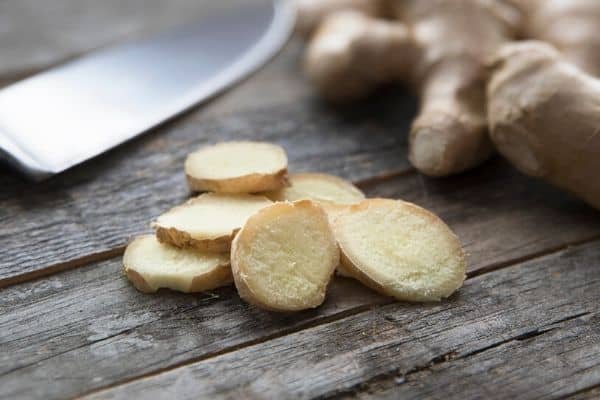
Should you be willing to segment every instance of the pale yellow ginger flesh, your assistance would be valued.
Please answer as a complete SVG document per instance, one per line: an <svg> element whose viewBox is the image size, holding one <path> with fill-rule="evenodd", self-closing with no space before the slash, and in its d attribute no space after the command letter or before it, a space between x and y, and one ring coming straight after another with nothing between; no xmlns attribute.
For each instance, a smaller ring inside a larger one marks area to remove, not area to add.
<svg viewBox="0 0 600 400"><path fill-rule="evenodd" d="M128 278L138 290L148 293L156 292L160 287L188 293L209 290L232 283L232 277L228 254L223 254L203 252L193 249L181 249L160 243L154 235L145 235L136 238L127 246L123 260L125 272Z"/></svg>
<svg viewBox="0 0 600 400"><path fill-rule="evenodd" d="M333 223L339 214L346 210L348 204L355 204L365 199L364 195L358 188L348 181L332 175L317 173L299 173L289 175L289 186L278 191L268 192L264 195L275 201L294 201L304 199L309 199L318 202L326 212L331 223ZM337 266L337 272L343 276L349 276L342 266Z"/></svg>
<svg viewBox="0 0 600 400"><path fill-rule="evenodd" d="M346 272L366 285L384 294L406 301L438 301L449 296L463 285L466 269L465 256L459 240L443 221L431 213L413 204L398 200L378 199L369 199L351 207L337 218L334 227L341 253L341 260Z"/></svg>
<svg viewBox="0 0 600 400"><path fill-rule="evenodd" d="M182 205L174 208L162 215L152 224L160 241L180 247L193 247L201 250L219 252L228 251L236 231L240 229L250 216L262 208L271 204L270 200L263 196L243 194L228 194L206 193L188 201Z"/></svg>
<svg viewBox="0 0 600 400"><path fill-rule="evenodd" d="M190 189L194 191L208 191L228 193L253 193L278 189L284 186L286 182L287 165L288 161L284 149L271 143L239 141L240 142L224 142L202 148L190 154L185 161L185 171Z"/></svg>
<svg viewBox="0 0 600 400"><path fill-rule="evenodd" d="M293 201L305 199L309 199L319 202L329 202L339 204L353 204L359 202L365 198L364 194L355 186L351 183L341 178L331 175L319 173L299 173L288 176L289 185L286 187L277 191L268 192L264 194L274 201Z"/></svg>
<svg viewBox="0 0 600 400"><path fill-rule="evenodd" d="M317 307L324 301L327 286L339 261L339 251L325 212L319 205L309 200L302 200L294 203L284 202L276 203L259 211L249 219L234 240L231 252L232 269L236 286L241 297L248 302L262 308L274 311L297 311Z"/></svg>

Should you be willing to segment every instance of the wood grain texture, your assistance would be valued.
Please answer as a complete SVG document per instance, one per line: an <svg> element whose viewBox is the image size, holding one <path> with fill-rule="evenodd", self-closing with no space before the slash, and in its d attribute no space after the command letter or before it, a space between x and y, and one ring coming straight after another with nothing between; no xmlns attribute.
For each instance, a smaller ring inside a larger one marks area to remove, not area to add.
<svg viewBox="0 0 600 400"><path fill-rule="evenodd" d="M347 398L376 399L441 399L457 398L466 399L495 398L499 397L514 399L559 399L575 393L575 398L580 398L587 393L588 397L594 394L594 387L600 383L600 314L586 314L563 322L546 324L527 334L510 339L496 346L479 351L474 354L452 354L449 362L436 363L422 370L399 377L394 377L361 391L359 396L354 392Z"/></svg>
<svg viewBox="0 0 600 400"><path fill-rule="evenodd" d="M8 333L0 343L6 351L0 352L0 389L11 395L20 394L27 397L65 397L193 360L200 359L288 333L314 323L319 323L389 301L342 279L335 284L324 307L312 312L284 317L274 316L246 306L231 288L218 292L219 298L179 295L168 291L154 297L140 294L122 277L120 258L3 289L0 310L0 331ZM488 164L487 172L479 172L455 178L451 197L442 186L446 181L424 181L415 173L363 185L368 194L398 196L411 200L421 200L442 216L468 245L472 272L490 270L490 266L503 264L597 235L598 228L591 209L571 198L548 187L533 185L502 162ZM465 197L480 205L494 203L494 207L488 205L459 208ZM541 208L527 219L521 211L536 207ZM520 195L503 194L507 185ZM27 383L33 380L40 384L33 387Z"/></svg>
<svg viewBox="0 0 600 400"><path fill-rule="evenodd" d="M92 395L92 399L118 399L151 397L164 400L176 393L178 398L304 398L327 397L358 388L367 379L394 373L398 378L438 365L440 379L430 385L430 380L416 381L414 391L410 385L401 385L408 395L393 393L389 398L488 398L506 385L511 386L508 393L528 393L520 398L544 398L564 392L564 387L580 388L600 383L600 348L597 307L597 295L600 291L600 254L597 250L599 243L595 242L512 267L501 269L470 280L456 297L440 304L412 305L396 303L302 331L145 378ZM444 361L464 357L464 369L460 368ZM536 357L541 363L534 368ZM537 334L539 339L526 339ZM478 391L478 383L485 385Z"/></svg>
<svg viewBox="0 0 600 400"><path fill-rule="evenodd" d="M189 195L183 172L183 162L187 154L204 144L233 139L262 140L277 143L288 149L291 171L324 171L357 180L408 168L406 157L406 135L413 104L410 99L398 94L335 112L309 101L255 111L248 111L206 121L194 114L135 140L81 166L42 183L30 183L21 180L8 170L0 171L0 184L4 189L0 195L0 286L45 273L82 264L89 261L89 257L122 248L130 236L146 231L151 220L169 208L184 201Z"/></svg>
<svg viewBox="0 0 600 400"><path fill-rule="evenodd" d="M17 77L23 76L95 49L119 42L153 34L187 22L194 21L225 5L240 4L241 0L229 0L225 3L206 0L172 0L168 2L157 0L56 0L50 1L28 0L2 0L0 4L0 46L3 55L0 59L0 78Z"/></svg>
<svg viewBox="0 0 600 400"><path fill-rule="evenodd" d="M599 384L587 389L584 389L572 395L565 396L564 398L567 398L571 400L596 400L600 398L600 384Z"/></svg>

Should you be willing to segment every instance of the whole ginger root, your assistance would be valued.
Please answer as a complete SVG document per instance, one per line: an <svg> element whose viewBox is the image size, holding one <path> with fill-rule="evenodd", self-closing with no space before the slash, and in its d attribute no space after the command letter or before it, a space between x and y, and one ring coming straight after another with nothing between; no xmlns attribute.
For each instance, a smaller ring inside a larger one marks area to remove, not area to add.
<svg viewBox="0 0 600 400"><path fill-rule="evenodd" d="M580 197L595 208L600 209L600 119L600 81L568 62L556 49L545 43L534 41L509 44L500 49L492 66L493 70L488 86L488 112L491 138L500 152L519 169L525 173L545 180Z"/></svg>
<svg viewBox="0 0 600 400"><path fill-rule="evenodd" d="M398 20L377 19L361 11L347 11L334 13L324 18L309 44L305 59L305 69L309 78L325 97L332 100L348 100L365 96L381 83L404 81L415 87L421 98L420 111L411 128L409 158L418 170L430 176L443 176L463 171L480 163L492 153L492 147L486 133L487 125L485 109L485 61L501 45L513 39L519 24L520 13L510 5L483 0L406 0L388 3L388 9Z"/></svg>
<svg viewBox="0 0 600 400"><path fill-rule="evenodd" d="M305 70L319 92L331 100L344 101L365 96L379 84L397 81L412 84L420 96L420 111L411 128L408 157L419 171L432 176L444 176L474 167L490 155L493 145L522 171L542 178L579 196L600 210L600 180L594 175L600 166L600 127L597 121L600 110L600 83L591 75L600 76L600 0L388 0L378 1L379 13L374 13L357 6L354 12L349 11L351 0L347 0L344 12L323 13L321 22L310 42L305 57ZM523 38L535 39L549 44L514 42ZM380 19L382 14L395 20Z"/></svg>

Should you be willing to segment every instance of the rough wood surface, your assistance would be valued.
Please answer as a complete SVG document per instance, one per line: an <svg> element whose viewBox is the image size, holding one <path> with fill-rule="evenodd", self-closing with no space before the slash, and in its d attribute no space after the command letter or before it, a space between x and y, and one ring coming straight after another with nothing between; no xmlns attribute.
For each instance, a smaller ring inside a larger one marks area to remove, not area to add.
<svg viewBox="0 0 600 400"><path fill-rule="evenodd" d="M42 183L27 183L8 170L0 170L0 184L4 189L0 195L0 287L35 275L90 262L89 258L122 248L130 236L147 230L151 220L167 209L184 201L189 195L183 172L183 162L187 154L203 144L232 139L264 140L280 144L287 149L292 171L320 170L356 180L407 169L405 134L412 112L412 102L403 95L394 99L367 102L335 113L311 102L307 102L233 114L208 121L199 120L193 113L184 119L135 140L81 166Z"/></svg>
<svg viewBox="0 0 600 400"><path fill-rule="evenodd" d="M22 76L97 48L119 42L153 34L189 21L193 21L203 17L225 3L206 0L171 0L167 2L159 0L56 0L50 1L28 0L2 0L0 5L0 46L2 53L0 60L0 78ZM241 3L241 0L229 0L225 4Z"/></svg>
<svg viewBox="0 0 600 400"><path fill-rule="evenodd" d="M411 397L419 398L464 398L477 398L476 385L485 381L491 391L480 391L479 396L496 393L508 383L511 393L528 393L520 398L543 398L600 383L600 349L597 307L597 296L600 291L600 277L597 272L600 256L597 242L486 274L470 280L455 299L438 304L424 305L392 304L242 349L119 386L90 397L97 399L121 399L151 396L157 399L166 399L176 393L178 398L233 398L241 396L248 398L310 398L333 395L356 389L366 379L393 373L400 379L430 368L431 363L438 364L438 369L453 375L434 383L422 382L422 388L416 383L414 393L409 385L402 386ZM461 357L466 365L464 370L447 361ZM543 362L533 369L535 357ZM472 384L473 392L460 390ZM528 338L536 335L538 341L527 342ZM469 374L478 375L466 383ZM389 398L406 398L403 394ZM577 322L561 323L579 318Z"/></svg>
<svg viewBox="0 0 600 400"><path fill-rule="evenodd" d="M422 370L399 377L393 377L378 385L369 386L367 390L362 389L359 398L372 399L446 399L451 398L472 399L480 399L482 395L515 399L555 399L583 391L587 388L600 382L600 313L591 314L586 313L555 324L551 320L532 331L520 336L508 339L503 343L468 354L452 354L448 357L453 361L436 363ZM351 398L358 397L352 393Z"/></svg>
<svg viewBox="0 0 600 400"><path fill-rule="evenodd" d="M169 292L156 296L138 294L122 275L120 258L4 289L0 309L0 331L7 332L0 344L5 350L0 357L0 387L9 395L20 394L29 397L61 397L104 386L193 359L202 358L296 330L307 325L357 312L385 300L344 280L334 285L325 307L314 312L281 318L248 307L239 300L233 289L221 291L218 298L180 295ZM502 162L496 161L486 171L455 178L452 196L444 186L446 181L432 180L424 181L415 173L362 185L369 195L399 196L424 203L444 218L466 243L470 255L470 272L474 274L558 247L595 237L599 229L589 208L571 198L548 187L533 185ZM460 208L466 198L471 200L472 207ZM32 380L41 384L33 386L26 384ZM512 192L502 191L508 185ZM536 212L526 211L538 207Z"/></svg>
<svg viewBox="0 0 600 400"><path fill-rule="evenodd" d="M587 389L584 389L573 395L568 396L564 397L567 398L571 400L596 400L600 398L600 384L599 384Z"/></svg>

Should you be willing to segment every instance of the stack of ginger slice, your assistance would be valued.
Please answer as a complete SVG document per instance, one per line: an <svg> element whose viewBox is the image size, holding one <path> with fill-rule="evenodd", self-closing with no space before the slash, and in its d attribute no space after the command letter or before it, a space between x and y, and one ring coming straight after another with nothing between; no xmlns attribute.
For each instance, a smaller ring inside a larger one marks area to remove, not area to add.
<svg viewBox="0 0 600 400"><path fill-rule="evenodd" d="M138 290L150 293L165 288L188 293L211 290L234 282L241 299L266 310L288 312L317 307L323 303L327 288L336 270L341 275L355 279L383 294L404 301L438 301L449 296L461 286L465 278L465 255L459 240L443 221L425 209L406 201L379 198L367 199L357 187L338 177L317 173L287 174L287 153L277 145L260 142L225 142L203 148L189 155L185 163L185 173L191 190L203 193L159 216L152 224L156 234L139 236L131 241L124 254L125 274Z"/></svg>

